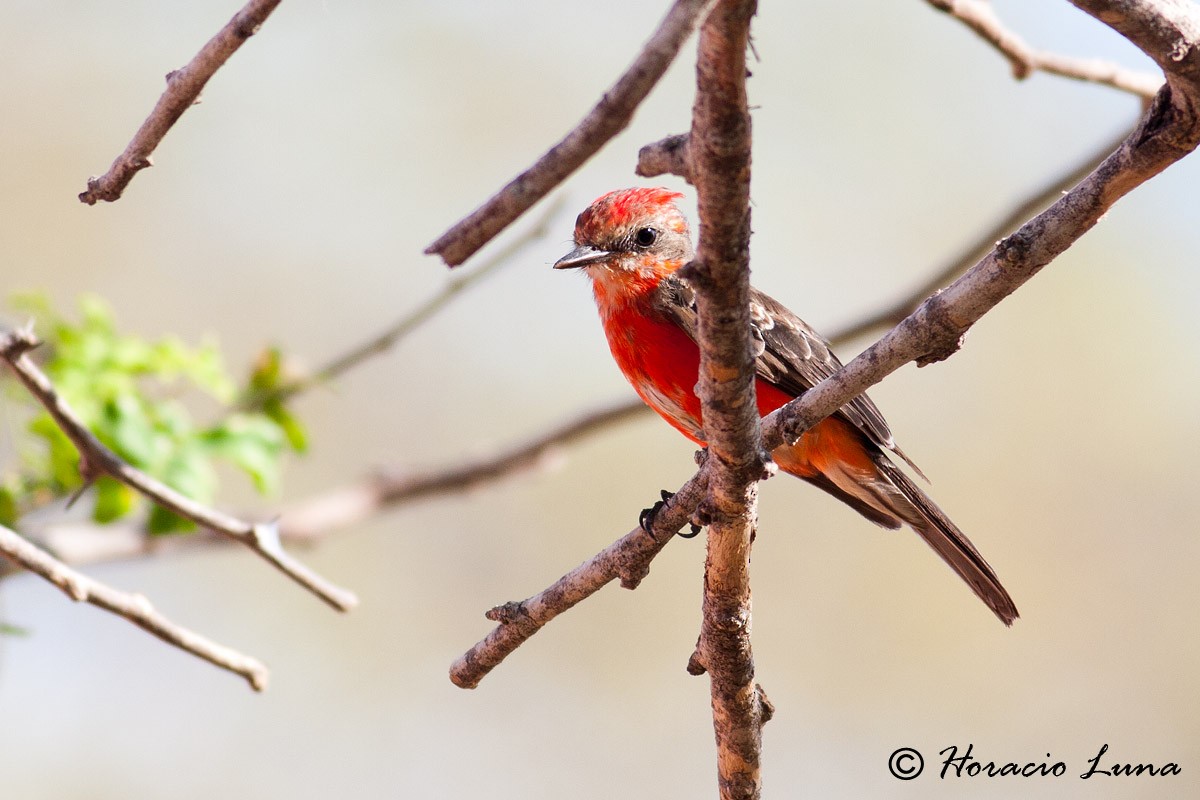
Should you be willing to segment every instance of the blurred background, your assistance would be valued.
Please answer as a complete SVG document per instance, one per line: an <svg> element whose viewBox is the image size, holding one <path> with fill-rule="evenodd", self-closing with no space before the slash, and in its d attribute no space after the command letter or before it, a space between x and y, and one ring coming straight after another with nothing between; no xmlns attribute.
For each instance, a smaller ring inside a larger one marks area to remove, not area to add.
<svg viewBox="0 0 1200 800"><path fill-rule="evenodd" d="M885 533L811 487L783 479L764 485L754 568L756 669L778 712L765 730L766 797L1180 797L1200 795L1200 646L1192 616L1200 601L1195 472L1200 228L1194 223L1200 163L1193 157L1124 199L1089 235L975 327L958 356L928 369L904 368L872 391L906 450L933 480L932 494L982 549L1018 603L1023 619L1006 631L911 532ZM0 617L32 635L0 638L0 792L5 798L412 797L574 798L715 796L715 770L707 682L684 673L698 629L704 539L671 544L636 593L610 587L550 625L471 692L450 685L447 665L489 630L485 609L536 592L631 528L640 510L693 472L692 446L658 419L646 417L564 450L554 468L381 514L300 556L362 597L359 610L338 616L243 550L222 549L88 568L97 579L147 595L172 618L270 664L271 689L257 696L242 682L24 574L0 582ZM421 250L569 130L636 55L668 3L286 2L215 78L118 203L86 208L75 195L122 150L161 92L165 73L184 64L236 9L236 3L131 0L120 4L11 0L0 7L0 291L44 290L61 309L88 291L107 298L124 330L143 336L216 337L238 374L268 342L314 366L377 332L439 290L451 274ZM1133 124L1139 101L1116 91L1041 75L1017 84L1004 60L960 25L921 2L846 3L763 4L756 21L753 280L820 328L835 329L904 294L1037 186ZM693 42L621 136L567 183L549 235L392 350L296 404L313 433L310 455L289 462L282 496L259 499L243 481L225 480L220 505L260 516L389 464L421 469L494 452L631 391L610 361L584 277L549 269L568 248L574 215L604 190L643 182L631 173L639 146L690 126ZM1135 48L1066 2L996 2L1000 17L1037 47L1151 69ZM1066 762L1067 778L936 778L941 749L971 745L980 761ZM1104 762L1178 762L1182 776L1077 779L1106 742ZM887 756L905 745L925 753L927 774L905 784L888 775ZM9 458L21 429L8 424L0 453Z"/></svg>

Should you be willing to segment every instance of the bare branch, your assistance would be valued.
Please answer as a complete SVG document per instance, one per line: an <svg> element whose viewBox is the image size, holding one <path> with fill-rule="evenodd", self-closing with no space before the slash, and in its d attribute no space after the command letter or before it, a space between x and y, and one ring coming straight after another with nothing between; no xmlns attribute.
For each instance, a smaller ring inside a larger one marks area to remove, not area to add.
<svg viewBox="0 0 1200 800"><path fill-rule="evenodd" d="M634 62L574 130L478 209L453 226L425 250L427 254L440 256L451 267L461 264L577 169L612 138L627 126L637 108L668 68L711 0L677 0Z"/></svg>
<svg viewBox="0 0 1200 800"><path fill-rule="evenodd" d="M1184 0L1070 0L1074 5L1110 27L1141 50L1163 70L1169 83L1175 88L1194 99L1200 78L1200 12L1195 3Z"/></svg>
<svg viewBox="0 0 1200 800"><path fill-rule="evenodd" d="M704 509L710 524L704 577L703 618L694 662L709 673L718 758L718 787L723 800L761 796L760 762L763 725L767 717L755 676L750 634L752 605L748 563L757 522L757 482L766 476L770 460L761 447L758 410L755 398L755 366L751 340L749 262L751 125L746 92L746 57L751 19L756 10L756 0L720 0L700 29L697 65L697 90L687 160L697 190L700 230L696 259L683 270L695 290L698 315L697 338L701 353L697 393L701 400L705 440L708 445L709 493Z"/></svg>
<svg viewBox="0 0 1200 800"><path fill-rule="evenodd" d="M1161 77L1124 68L1114 63L1096 59L1083 59L1052 53L1037 51L1016 34L1005 27L987 0L925 0L929 5L954 17L966 25L1008 59L1015 78L1023 80L1037 70L1065 77L1105 85L1149 99L1155 95L1163 82Z"/></svg>
<svg viewBox="0 0 1200 800"><path fill-rule="evenodd" d="M511 476L519 471L535 467L555 450L627 420L645 415L649 410L640 400L623 401L589 412L529 441L491 457L425 473L415 473L410 469L398 468L387 471L372 479L309 499L288 509L281 518L281 531L285 538L297 540L312 540L320 538L330 529L351 524L389 507L424 498L461 491Z"/></svg>
<svg viewBox="0 0 1200 800"><path fill-rule="evenodd" d="M250 0L196 55L186 66L166 75L167 87L150 113L126 148L116 159L104 175L88 179L86 190L79 195L80 202L91 205L101 200L111 202L118 200L137 172L153 164L151 155L168 132L188 108L197 103L204 86L213 75L260 27L281 0Z"/></svg>
<svg viewBox="0 0 1200 800"><path fill-rule="evenodd" d="M528 639L557 616L593 594L614 579L620 578L624 588L634 589L648 573L650 562L692 517L707 492L707 474L703 469L684 484L654 516L650 534L639 526L538 594L525 600L494 608L485 616L498 624L488 635L453 663L450 669L450 680L461 688L475 688L489 672Z"/></svg>
<svg viewBox="0 0 1200 800"><path fill-rule="evenodd" d="M266 688L269 674L265 665L255 659L212 641L171 621L155 610L147 598L141 595L121 592L72 569L6 527L0 525L0 554L18 563L27 570L42 577L60 589L75 602L84 601L122 617L168 643L246 679L254 690L262 691Z"/></svg>
<svg viewBox="0 0 1200 800"><path fill-rule="evenodd" d="M676 134L642 147L639 151L635 173L642 177L654 177L665 174L672 174L684 178L689 184L693 183L689 144L689 134Z"/></svg>
<svg viewBox="0 0 1200 800"><path fill-rule="evenodd" d="M834 330L828 339L835 344L844 343L879 329L896 325L915 309L920 302L963 273L991 251L997 241L1011 233L1032 216L1056 200L1098 167L1108 155L1118 147L1128 134L1123 131L1115 140L1105 143L1075 166L1038 188L973 240L960 254L953 257L941 268L937 270L917 288L899 299L841 328Z"/></svg>
<svg viewBox="0 0 1200 800"><path fill-rule="evenodd" d="M160 505L202 526L219 532L245 545L289 577L337 610L346 611L358 604L354 594L331 583L285 553L280 543L277 524L251 524L196 502L126 463L91 433L55 390L48 378L25 353L40 344L29 329L0 334L0 359L5 361L30 393L41 403L78 450L85 479L101 474L106 474L131 487Z"/></svg>
<svg viewBox="0 0 1200 800"><path fill-rule="evenodd" d="M508 263L530 243L545 236L551 219L561 209L564 199L560 196L546 207L531 227L474 270L450 278L440 291L424 303L398 320L377 336L350 349L311 374L277 388L273 391L249 395L240 402L238 408L245 409L261 408L269 400L284 401L317 385L328 383L372 357L384 353L447 306L458 296Z"/></svg>
<svg viewBox="0 0 1200 800"><path fill-rule="evenodd" d="M764 419L764 445L771 449L785 442L795 442L804 431L907 362L915 360L920 366L944 359L957 350L967 330L985 314L1093 227L1118 199L1194 150L1200 142L1200 101L1200 81L1175 75L1156 97L1137 127L1095 171L1051 206L1001 242L972 269L941 292L927 299L918 309L834 375ZM1194 37L1183 44L1195 54L1200 44L1200 6L1193 6Z"/></svg>

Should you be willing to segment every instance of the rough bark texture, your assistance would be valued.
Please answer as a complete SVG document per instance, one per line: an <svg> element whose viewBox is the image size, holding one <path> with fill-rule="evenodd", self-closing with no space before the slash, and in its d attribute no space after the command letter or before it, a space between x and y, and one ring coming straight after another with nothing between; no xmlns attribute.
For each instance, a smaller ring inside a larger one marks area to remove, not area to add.
<svg viewBox="0 0 1200 800"><path fill-rule="evenodd" d="M697 92L688 149L692 178L698 190L700 225L697 258L685 273L696 289L701 357L698 393L701 399L710 474L709 495L705 510L711 520L705 569L703 613L697 660L710 676L721 798L754 798L761 795L760 761L763 708L754 679L751 632L750 552L757 521L757 481L763 477L767 461L760 446L759 419L754 398L754 361L750 338L749 275L751 126L745 85L749 24L757 5L751 0L722 0L709 15L701 29L697 66Z"/></svg>

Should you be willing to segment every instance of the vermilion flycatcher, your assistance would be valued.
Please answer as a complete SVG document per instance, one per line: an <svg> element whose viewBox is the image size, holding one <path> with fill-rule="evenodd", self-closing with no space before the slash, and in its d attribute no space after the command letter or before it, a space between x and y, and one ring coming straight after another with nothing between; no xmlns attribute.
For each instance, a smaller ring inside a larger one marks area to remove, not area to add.
<svg viewBox="0 0 1200 800"><path fill-rule="evenodd" d="M694 256L686 219L673 202L682 195L662 188L618 189L599 198L578 216L574 233L575 248L554 265L556 269L582 268L592 280L595 298L613 358L640 397L663 418L695 443L705 447L701 403L695 392L701 355L696 341L697 315L693 289L676 271ZM921 472L896 445L881 412L866 395L861 395L805 433L795 444L777 447L771 456L781 470L820 487L884 528L897 529L903 522L912 527L1007 626L1018 616L1017 608L989 565L962 532L913 481L887 457L890 451ZM751 321L756 352L756 392L759 414L764 416L802 394L842 366L826 340L780 303L755 289L751 289Z"/></svg>

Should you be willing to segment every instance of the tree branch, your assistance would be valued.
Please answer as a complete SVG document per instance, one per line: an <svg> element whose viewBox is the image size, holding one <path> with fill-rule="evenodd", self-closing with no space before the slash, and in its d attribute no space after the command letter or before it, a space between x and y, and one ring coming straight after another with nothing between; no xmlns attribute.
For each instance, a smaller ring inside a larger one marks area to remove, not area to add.
<svg viewBox="0 0 1200 800"><path fill-rule="evenodd" d="M122 617L170 644L246 679L256 692L266 689L269 674L265 665L255 659L212 641L171 621L155 610L145 596L121 592L72 569L6 527L0 525L0 554L18 563L27 570L49 581L76 602L84 601Z"/></svg>
<svg viewBox="0 0 1200 800"><path fill-rule="evenodd" d="M651 532L636 528L541 592L523 601L498 606L487 613L487 618L498 623L490 633L451 665L450 680L461 688L476 688L482 679L518 647L557 616L593 594L614 579L621 578L622 588L635 589L648 573L650 562L692 517L707 492L707 472L702 469L682 486L653 517Z"/></svg>
<svg viewBox="0 0 1200 800"><path fill-rule="evenodd" d="M513 476L546 463L557 450L625 421L649 415L649 409L638 399L620 401L584 413L536 437L488 457L428 471L397 465L350 485L324 492L284 508L278 522L280 538L286 542L311 546L335 530L344 528L385 510L427 498L464 491ZM227 544L234 540L214 533L201 531L189 536L151 537L129 525L70 524L50 526L34 538L55 553L63 562L76 566L127 559L148 554L163 554ZM0 563L0 580L8 574Z"/></svg>
<svg viewBox="0 0 1200 800"><path fill-rule="evenodd" d="M676 0L665 18L634 62L573 131L548 151L533 165L515 178L481 207L453 226L426 249L425 254L438 255L451 267L461 264L573 172L627 125L638 107L665 72L694 28L699 18L711 0Z"/></svg>
<svg viewBox="0 0 1200 800"><path fill-rule="evenodd" d="M968 328L1091 229L1118 199L1196 149L1200 138L1200 5L1170 6L1172 14L1156 17L1149 2L1110 3L1073 0L1078 6L1115 26L1145 51L1182 53L1179 62L1168 62L1168 80L1135 129L1108 158L1083 181L992 249L979 263L943 291L931 297L892 330L831 377L764 420L764 443L768 449L797 440L804 431L910 360L922 365L944 359L957 350Z"/></svg>
<svg viewBox="0 0 1200 800"><path fill-rule="evenodd" d="M655 177L665 174L671 174L681 177L689 184L693 183L689 144L690 134L674 134L656 142L643 146L639 151L635 173L641 177Z"/></svg>
<svg viewBox="0 0 1200 800"><path fill-rule="evenodd" d="M82 473L86 482L100 474L106 474L129 486L160 505L202 526L219 532L245 545L289 577L337 610L346 611L358 604L354 594L331 583L288 555L280 544L277 524L251 524L196 502L126 463L91 433L55 390L48 378L25 353L40 344L29 329L0 334L0 360L5 361L29 392L43 405L79 452Z"/></svg>
<svg viewBox="0 0 1200 800"><path fill-rule="evenodd" d="M1140 49L1162 69L1169 84L1194 100L1200 79L1200 12L1195 3L1187 0L1070 0L1072 4L1109 26Z"/></svg>
<svg viewBox="0 0 1200 800"><path fill-rule="evenodd" d="M519 471L536 467L553 451L621 422L644 415L648 410L640 400L619 402L584 414L522 444L490 457L424 473L415 473L409 468L394 468L363 482L317 496L287 509L281 517L281 531L284 537L293 540L317 540L332 528L345 526L364 519L381 510L407 502L464 490L508 477Z"/></svg>
<svg viewBox="0 0 1200 800"><path fill-rule="evenodd" d="M959 254L950 259L915 289L902 297L855 321L833 331L828 338L834 344L844 343L882 328L896 325L915 309L920 302L963 273L991 251L997 241L1010 234L1029 218L1049 205L1095 170L1127 137L1128 132L1122 132L1115 140L1107 142L1076 165L1034 191L978 236Z"/></svg>
<svg viewBox="0 0 1200 800"><path fill-rule="evenodd" d="M709 526L700 637L691 670L699 666L709 673L717 751L718 785L723 800L761 796L760 762L763 724L770 715L755 679L750 633L752 605L749 572L750 553L757 522L757 482L768 475L769 456L761 449L750 319L750 187L751 125L746 92L746 53L756 0L721 0L700 28L697 67L697 87L687 161L697 190L700 227L697 257L683 272L695 289L698 315L697 338L701 353L697 393L701 399L704 436L708 446L709 491L704 510Z"/></svg>
<svg viewBox="0 0 1200 800"><path fill-rule="evenodd" d="M271 400L284 401L317 385L330 382L372 357L388 351L406 336L433 317L461 294L508 263L530 243L545 236L552 218L562 208L562 195L548 204L532 226L472 271L451 277L437 294L395 322L383 332L336 357L311 374L284 384L272 391L248 395L239 402L238 407L243 410L260 408Z"/></svg>
<svg viewBox="0 0 1200 800"><path fill-rule="evenodd" d="M197 103L204 86L213 75L260 27L281 0L250 0L196 55L186 66L166 75L167 87L124 151L118 156L104 175L88 178L86 190L79 195L79 201L92 206L101 200L111 202L118 200L137 172L153 165L151 155L167 133L189 107Z"/></svg>
<svg viewBox="0 0 1200 800"><path fill-rule="evenodd" d="M1015 78L1021 80L1038 71L1083 81L1105 85L1151 99L1164 82L1159 76L1126 69L1114 63L1096 59L1083 59L1035 50L1020 37L1005 27L987 0L925 0L929 5L958 19L1008 59Z"/></svg>

